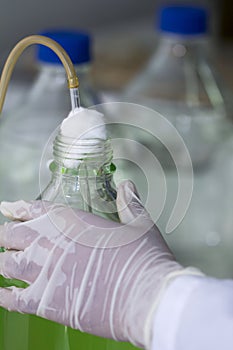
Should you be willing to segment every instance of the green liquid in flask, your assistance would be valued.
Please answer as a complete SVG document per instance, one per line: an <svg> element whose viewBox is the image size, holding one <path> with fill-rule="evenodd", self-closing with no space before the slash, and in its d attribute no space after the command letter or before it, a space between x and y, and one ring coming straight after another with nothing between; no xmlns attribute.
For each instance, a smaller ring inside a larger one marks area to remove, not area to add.
<svg viewBox="0 0 233 350"><path fill-rule="evenodd" d="M0 308L0 350L69 350L68 340L67 327L51 321L35 316L22 314L14 312L10 312L4 309ZM26 288L28 285L24 282L14 279L7 279L0 275L0 287L4 287L4 288L13 286L21 288ZM3 253L5 248L0 248Z"/></svg>
<svg viewBox="0 0 233 350"><path fill-rule="evenodd" d="M68 327L69 345L69 349L72 350L127 350L134 350L139 349L129 343L125 342L118 342L111 339L107 339L91 335L92 334L83 333L79 331L69 328Z"/></svg>

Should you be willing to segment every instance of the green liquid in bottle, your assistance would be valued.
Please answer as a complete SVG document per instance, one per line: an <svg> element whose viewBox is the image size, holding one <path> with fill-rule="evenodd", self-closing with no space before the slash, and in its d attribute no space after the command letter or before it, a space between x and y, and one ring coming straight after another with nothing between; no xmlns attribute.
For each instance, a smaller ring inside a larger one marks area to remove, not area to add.
<svg viewBox="0 0 233 350"><path fill-rule="evenodd" d="M30 315L25 315L14 312L10 312L4 309L0 308L0 350L69 350L67 328L64 326L48 320L43 319L39 317ZM26 288L29 284L15 279L7 279L0 275L0 286L5 288L13 286L20 288ZM2 253L6 250L4 248L0 248Z"/></svg>
<svg viewBox="0 0 233 350"><path fill-rule="evenodd" d="M0 307L0 350L27 350L28 332L28 316L12 312L8 312L8 311ZM28 285L21 281L13 279L8 279L0 275L0 287L5 288L12 286L21 287L19 288L24 288ZM0 246L0 253L6 250Z"/></svg>
<svg viewBox="0 0 233 350"><path fill-rule="evenodd" d="M0 349L7 350L28 350L28 344L29 322L29 316L13 312L8 312L7 310L1 309L1 314L0 318L2 322L1 327L1 337L0 344L2 343L3 347Z"/></svg>
<svg viewBox="0 0 233 350"><path fill-rule="evenodd" d="M4 332L3 328L4 324L4 314L5 310L1 308L0 309L0 349L4 349L4 344L3 340L4 340L3 336Z"/></svg>
<svg viewBox="0 0 233 350"><path fill-rule="evenodd" d="M28 345L28 329L29 315L22 315L14 312L10 312L0 307L0 350L28 350L27 343ZM24 288L28 286L26 283L15 279L8 279L0 275L0 287L5 288L13 286L21 288ZM0 248L0 252L4 252L5 250L4 248Z"/></svg>
<svg viewBox="0 0 233 350"><path fill-rule="evenodd" d="M63 325L35 316L29 316L29 327L28 346L29 344L28 350L69 350L68 338L67 333L67 328Z"/></svg>
<svg viewBox="0 0 233 350"><path fill-rule="evenodd" d="M82 349L89 350L135 350L138 349L129 343L125 342L118 342L111 339L107 339L91 335L92 334L83 333L79 331L69 328L68 327L69 343L69 349L72 350L84 350Z"/></svg>
<svg viewBox="0 0 233 350"><path fill-rule="evenodd" d="M14 312L9 312L1 308L0 320L1 322L0 327L1 333L4 337L1 336L0 342L1 346L1 350L45 350L69 350L68 339L66 332L66 327L62 325L37 317L38 316L25 315Z"/></svg>

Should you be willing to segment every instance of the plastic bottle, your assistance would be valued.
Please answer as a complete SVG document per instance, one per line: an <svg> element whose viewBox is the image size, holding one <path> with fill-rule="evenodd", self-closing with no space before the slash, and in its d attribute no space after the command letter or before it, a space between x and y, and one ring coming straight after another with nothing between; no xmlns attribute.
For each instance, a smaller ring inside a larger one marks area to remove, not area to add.
<svg viewBox="0 0 233 350"><path fill-rule="evenodd" d="M25 97L23 103L8 114L3 115L0 131L0 163L1 161L0 173L1 183L0 200L14 200L22 198L28 200L38 197L39 191L39 181L38 177L40 161L43 149L50 135L68 114L70 110L70 99L65 70L55 53L45 46L38 45L36 52L36 65L38 69L38 73L36 79L29 92ZM62 45L69 55L75 67L81 86L80 93L83 106L91 106L98 103L98 97L91 85L89 72L91 67L91 39L90 35L84 32L63 30L44 31L39 33L55 40ZM48 169L44 169L44 173L40 175L48 181Z"/></svg>
<svg viewBox="0 0 233 350"><path fill-rule="evenodd" d="M198 168L206 165L214 154L215 147L222 138L227 129L227 123L228 111L226 101L226 89L216 72L214 64L210 62L210 51L211 45L209 33L209 13L206 8L187 5L170 5L159 8L156 24L157 24L158 44L152 57L142 70L126 87L123 94L125 100L146 106L153 109L163 115L167 120L173 124L182 137L190 153L194 167ZM160 143L155 141L146 133L135 131L135 138L152 150L164 166L171 166L172 162L165 147L169 147L176 151L178 161L182 166L182 149L178 148L169 132L164 127L163 133L167 134L168 144L164 146ZM154 121L150 120L152 126Z"/></svg>

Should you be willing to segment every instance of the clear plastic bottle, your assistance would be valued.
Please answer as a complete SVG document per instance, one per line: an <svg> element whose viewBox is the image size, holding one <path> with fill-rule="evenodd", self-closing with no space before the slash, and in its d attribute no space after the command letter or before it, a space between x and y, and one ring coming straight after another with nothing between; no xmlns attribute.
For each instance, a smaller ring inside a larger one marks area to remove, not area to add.
<svg viewBox="0 0 233 350"><path fill-rule="evenodd" d="M50 135L68 114L70 110L70 99L65 70L59 59L53 51L44 46L38 45L36 52L36 65L38 69L38 73L34 83L29 92L24 98L24 103L13 110L11 109L9 114L5 113L1 122L0 135L0 176L2 185L0 193L0 200L15 200L21 198L28 200L37 197L39 193L39 180L38 176L40 161L43 149ZM96 91L92 87L89 73L91 66L91 39L90 35L84 32L63 30L46 31L39 33L51 38L60 43L69 55L75 67L80 83L80 93L83 107L95 105L98 101L98 96ZM45 182L48 178L48 169L44 169L44 173L40 175L45 177Z"/></svg>
<svg viewBox="0 0 233 350"><path fill-rule="evenodd" d="M208 27L209 23L209 13L206 8L195 6L170 5L159 8L156 24L158 28L158 44L152 57L143 69L126 87L123 94L125 100L146 106L155 110L161 114L174 125L186 143L194 166L199 167L205 166L209 162L217 144L223 137L223 133L227 131L227 125L228 110L226 102L226 88L217 73L214 64L210 62L210 53L211 45ZM165 147L170 147L176 151L178 161L182 166L182 150L177 147L172 135L165 127L162 133L167 134L168 144L164 147L145 133L137 131L134 136L140 142L144 144L154 152L164 166L170 166L172 162ZM154 121L150 120L155 129Z"/></svg>

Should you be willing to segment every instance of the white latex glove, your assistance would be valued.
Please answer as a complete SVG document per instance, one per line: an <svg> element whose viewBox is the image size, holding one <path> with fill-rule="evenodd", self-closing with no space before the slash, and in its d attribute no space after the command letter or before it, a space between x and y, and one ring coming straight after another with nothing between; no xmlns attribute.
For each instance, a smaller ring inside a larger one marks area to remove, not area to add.
<svg viewBox="0 0 233 350"><path fill-rule="evenodd" d="M0 253L0 273L6 277L20 279L30 284L26 289L10 288L0 288L0 305L9 310L38 315L43 317L89 333L122 341L129 341L140 347L149 347L153 316L163 291L171 279L180 274L189 274L193 271L185 269L176 262L157 228L141 204L134 186L131 182L127 181L118 188L117 204L122 224L105 220L92 214L66 207L62 205L39 201L29 202L20 201L13 203L2 202L0 208L3 214L8 217L23 222L13 222L4 224L0 230L0 244L9 250L4 253Z"/></svg>

